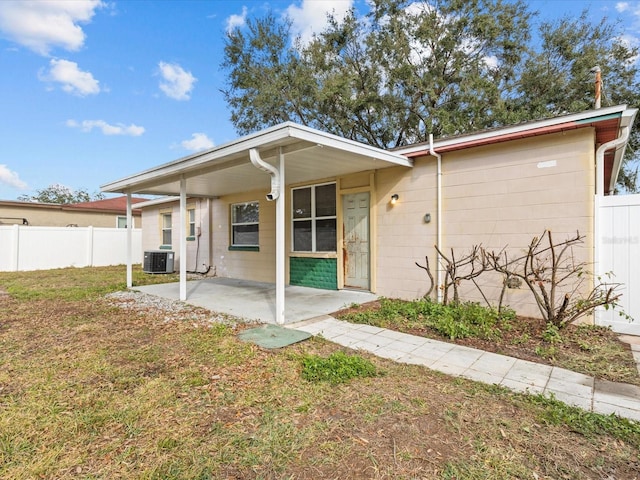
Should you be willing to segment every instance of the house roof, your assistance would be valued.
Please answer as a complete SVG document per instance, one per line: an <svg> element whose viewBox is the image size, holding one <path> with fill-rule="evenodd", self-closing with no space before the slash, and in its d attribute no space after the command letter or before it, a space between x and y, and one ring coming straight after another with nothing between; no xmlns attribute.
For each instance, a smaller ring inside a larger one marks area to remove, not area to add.
<svg viewBox="0 0 640 480"><path fill-rule="evenodd" d="M74 209L104 211L112 211L120 213L126 212L127 196L121 196L100 200L71 204L66 207ZM147 201L149 199L137 197L131 197L132 206L133 205ZM133 209L134 212L139 211L139 209Z"/></svg>
<svg viewBox="0 0 640 480"><path fill-rule="evenodd" d="M373 147L290 122L286 122L197 154L182 158L101 186L102 190L108 192L131 192L160 195L177 195L180 191L180 179L183 175L187 180L187 193L191 196L217 196L246 191L269 189L271 177L252 165L249 156L249 149L257 149L265 162L276 165L281 151L285 159L287 184L311 181L318 179L399 165L411 167L414 162L403 155Z"/></svg>
<svg viewBox="0 0 640 480"><path fill-rule="evenodd" d="M621 128L632 126L637 110L623 105L619 105L541 120L526 122L520 124L434 140L433 145L435 151L440 154L463 149L494 144L516 139L528 138L541 135L588 127L594 127L596 132L595 144L599 146L620 136ZM608 151L605 155L605 192L607 193L614 188L626 147L626 143L622 147ZM429 146L428 142L424 142L393 150L410 158L429 155Z"/></svg>
<svg viewBox="0 0 640 480"><path fill-rule="evenodd" d="M0 200L0 206L7 207L14 207L32 209L42 209L68 211L89 211L99 213L103 213L126 214L126 195L114 198L73 204L64 204L48 203ZM133 198L132 199L132 204L148 201L146 198ZM140 214L141 210L137 209L133 209L133 213Z"/></svg>
<svg viewBox="0 0 640 480"><path fill-rule="evenodd" d="M158 166L101 186L104 192L137 193L172 196L180 194L180 177L187 179L187 194L193 197L202 196L211 197L269 188L270 176L252 166L249 157L249 149L258 149L263 160L273 165L278 164L280 151L284 154L286 169L286 184L302 183L335 176L394 166L413 167L413 158L429 155L429 144L421 143L387 151L290 122L286 122L211 149ZM586 127L596 128L595 147L619 137L623 128L632 126L637 110L620 105L467 134L438 139L433 145L436 152L442 153ZM626 145L605 153L605 193L609 192L615 185Z"/></svg>

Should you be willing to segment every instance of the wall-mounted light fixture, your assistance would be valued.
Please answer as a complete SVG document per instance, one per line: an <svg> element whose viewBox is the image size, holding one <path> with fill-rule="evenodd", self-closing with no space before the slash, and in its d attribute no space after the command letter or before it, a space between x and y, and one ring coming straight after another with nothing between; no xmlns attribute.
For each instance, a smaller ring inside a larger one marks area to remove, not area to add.
<svg viewBox="0 0 640 480"><path fill-rule="evenodd" d="M394 205L398 202L399 198L399 195L397 194L393 194L391 197L390 203L393 205Z"/></svg>

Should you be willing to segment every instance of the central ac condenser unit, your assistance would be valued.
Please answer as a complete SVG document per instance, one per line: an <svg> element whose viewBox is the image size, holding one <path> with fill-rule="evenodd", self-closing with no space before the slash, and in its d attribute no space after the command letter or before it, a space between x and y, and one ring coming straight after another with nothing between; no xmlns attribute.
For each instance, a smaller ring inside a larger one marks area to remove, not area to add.
<svg viewBox="0 0 640 480"><path fill-rule="evenodd" d="M144 273L174 273L174 251L144 251L143 270Z"/></svg>

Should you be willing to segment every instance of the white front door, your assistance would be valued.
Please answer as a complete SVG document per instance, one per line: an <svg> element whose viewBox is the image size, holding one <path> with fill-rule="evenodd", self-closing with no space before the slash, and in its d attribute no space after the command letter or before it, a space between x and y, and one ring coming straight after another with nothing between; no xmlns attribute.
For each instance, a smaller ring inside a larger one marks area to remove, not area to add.
<svg viewBox="0 0 640 480"><path fill-rule="evenodd" d="M344 263L344 286L366 289L370 288L369 274L370 266L370 256L369 239L370 235L369 222L369 192L346 195L343 198Z"/></svg>

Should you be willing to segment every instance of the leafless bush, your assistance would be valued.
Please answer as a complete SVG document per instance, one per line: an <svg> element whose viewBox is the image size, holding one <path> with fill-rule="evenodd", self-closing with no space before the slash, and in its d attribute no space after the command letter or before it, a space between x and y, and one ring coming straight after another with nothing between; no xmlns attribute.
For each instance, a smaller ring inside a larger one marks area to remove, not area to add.
<svg viewBox="0 0 640 480"><path fill-rule="evenodd" d="M492 305L475 279L486 272L493 271L502 274L503 283L499 299L498 311L502 309L506 289L513 284L524 284L529 288L544 320L560 328L592 312L601 305L607 308L616 307L621 294L617 291L621 285L596 278L587 270L587 264L574 256L573 247L583 243L585 237L579 233L562 242L554 243L551 232L546 230L538 237L534 237L527 248L526 253L515 258L509 258L505 247L498 252L488 251L480 245L474 245L469 252L458 258L452 248L447 256L436 246L445 274L443 285L439 286L443 293L443 301L445 305L450 301L449 294L453 290L452 302L459 302L459 286L464 281L472 281L487 304ZM420 268L425 270L430 280L430 287L424 298L431 296L435 283L430 268L428 258L425 256L425 265L415 264ZM593 280L593 286L587 292L585 283Z"/></svg>
<svg viewBox="0 0 640 480"><path fill-rule="evenodd" d="M498 253L485 252L493 270L502 273L506 279L519 278L530 290L544 320L560 328L592 312L599 306L615 307L621 295L617 290L621 284L604 282L601 278L595 278L593 287L585 294L585 283L593 276L586 270L587 264L576 259L572 247L583 243L585 237L576 231L576 235L562 242L554 243L551 232L546 230L538 237L534 237L529 245L525 254L510 260L503 251Z"/></svg>

